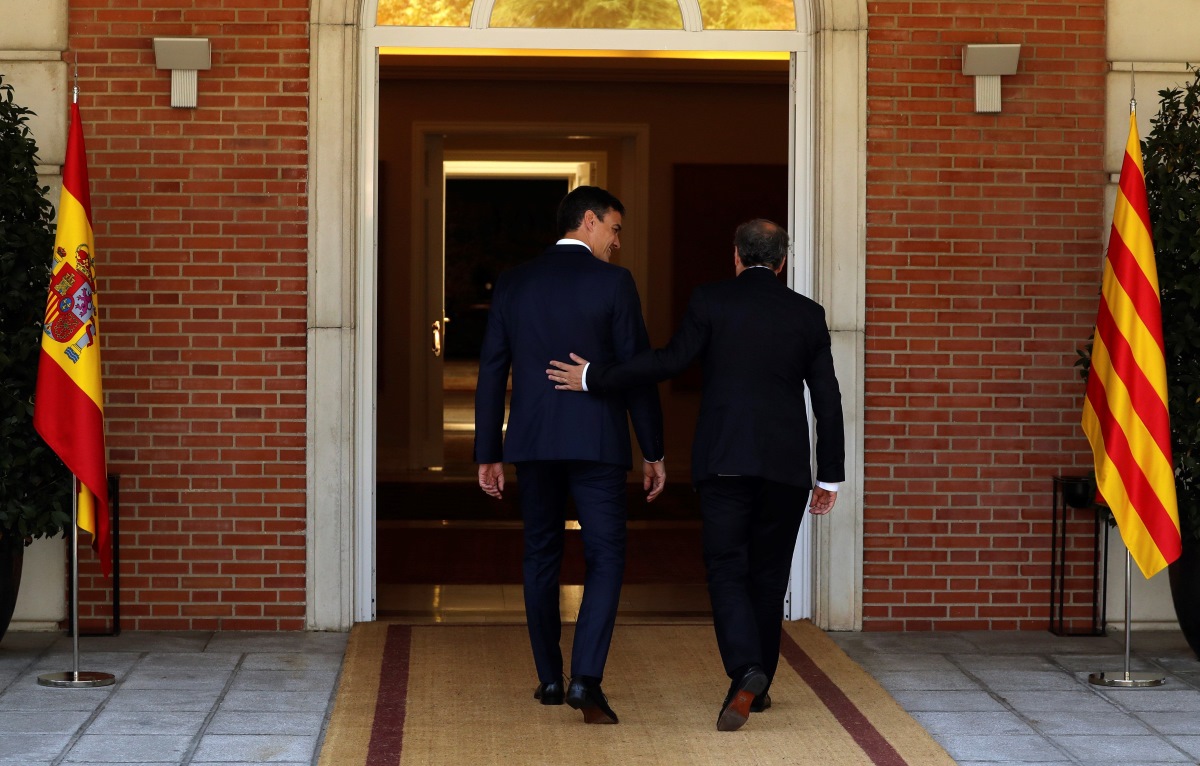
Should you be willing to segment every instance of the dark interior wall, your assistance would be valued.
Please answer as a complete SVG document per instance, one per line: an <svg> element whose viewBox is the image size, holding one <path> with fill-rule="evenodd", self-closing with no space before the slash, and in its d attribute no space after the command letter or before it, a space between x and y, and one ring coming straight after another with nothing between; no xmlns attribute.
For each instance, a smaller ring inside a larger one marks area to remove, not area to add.
<svg viewBox="0 0 1200 766"><path fill-rule="evenodd" d="M688 263L689 254L674 252L675 226L689 226L688 217L674 209L674 178L677 165L785 165L787 161L788 111L786 62L773 62L773 72L723 73L710 62L695 65L708 73L681 73L678 64L657 71L650 63L635 71L600 58L583 71L577 59L565 70L543 59L536 69L518 67L505 74L496 63L414 79L417 70L407 71L401 63L387 63L380 84L379 158L381 162L379 296L380 338L379 452L404 450L402 423L406 415L408 369L405 355L396 351L406 339L406 329L390 317L406 316L407 307L394 305L407 294L411 243L412 145L414 123L452 123L463 125L563 123L641 125L648 127L649 172L646 210L627 209L627 217L638 216L648 222L648 287L643 288L643 305L653 344L666 343L674 323L673 290L679 267ZM504 138L454 134L446 139L446 150L484 148L538 150L564 148L599 150L608 154L606 185L619 195L637 179L621 178L622 148L620 139ZM694 419L695 393L665 397L669 453L678 456L675 478L682 478ZM732 276L731 231L724 233L718 255L703 255L728 260L728 275ZM777 190L786 210L786 185ZM736 200L742 193L733 187L727 191ZM529 243L536 252L547 243Z"/></svg>
<svg viewBox="0 0 1200 766"><path fill-rule="evenodd" d="M529 243L554 240L556 206L568 189L567 179L451 178L445 182L445 315L448 321L444 342L444 355L447 361L478 361L486 326L486 318L498 274L536 256Z"/></svg>

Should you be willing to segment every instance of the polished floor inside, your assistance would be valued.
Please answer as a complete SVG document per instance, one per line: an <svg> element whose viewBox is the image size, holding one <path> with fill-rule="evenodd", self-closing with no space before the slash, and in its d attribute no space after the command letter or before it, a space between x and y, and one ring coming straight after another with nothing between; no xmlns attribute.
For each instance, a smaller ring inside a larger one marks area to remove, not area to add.
<svg viewBox="0 0 1200 766"><path fill-rule="evenodd" d="M495 623L524 624L523 588L517 584L497 585L379 585L377 592L377 609L380 619L392 619L418 623ZM618 614L618 623L711 622L711 615L706 586L687 584L623 586ZM583 585L563 585L560 589L560 610L564 621L575 621L583 594Z"/></svg>

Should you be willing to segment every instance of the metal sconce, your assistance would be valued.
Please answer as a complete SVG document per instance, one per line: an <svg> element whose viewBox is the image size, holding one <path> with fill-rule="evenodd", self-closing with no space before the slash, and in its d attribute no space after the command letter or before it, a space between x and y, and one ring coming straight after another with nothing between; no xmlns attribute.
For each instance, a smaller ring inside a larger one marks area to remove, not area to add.
<svg viewBox="0 0 1200 766"><path fill-rule="evenodd" d="M153 38L153 43L157 69L171 69L171 106L177 108L195 108L197 104L198 82L197 70L207 70L211 68L211 52L210 41L206 38L178 37Z"/></svg>
<svg viewBox="0 0 1200 766"><path fill-rule="evenodd" d="M1016 73L1020 50L1020 44L972 44L964 46L962 54L962 74L975 77L975 111L983 113L1001 112L1001 76Z"/></svg>

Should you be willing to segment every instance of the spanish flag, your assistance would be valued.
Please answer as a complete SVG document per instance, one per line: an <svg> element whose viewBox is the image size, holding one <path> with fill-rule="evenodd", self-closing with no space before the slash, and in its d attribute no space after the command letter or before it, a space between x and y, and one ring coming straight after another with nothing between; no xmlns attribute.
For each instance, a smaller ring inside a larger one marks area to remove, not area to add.
<svg viewBox="0 0 1200 766"><path fill-rule="evenodd" d="M90 533L105 574L111 574L112 559L103 418L100 342L90 198L83 134L78 104L72 104L53 258L53 269L46 306L35 400L34 427L76 477L78 490L78 526Z"/></svg>
<svg viewBox="0 0 1200 766"><path fill-rule="evenodd" d="M1147 579L1180 556L1181 543L1172 455L1160 297L1143 166L1135 118L1132 113L1102 282L1102 294L1095 331L1082 425L1092 447L1098 491L1112 511L1129 552Z"/></svg>

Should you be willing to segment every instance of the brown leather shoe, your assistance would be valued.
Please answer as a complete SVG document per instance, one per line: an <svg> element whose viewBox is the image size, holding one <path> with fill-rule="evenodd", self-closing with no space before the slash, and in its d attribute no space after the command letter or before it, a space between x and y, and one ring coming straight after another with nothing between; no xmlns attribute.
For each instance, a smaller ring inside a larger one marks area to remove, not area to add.
<svg viewBox="0 0 1200 766"><path fill-rule="evenodd" d="M751 665L740 677L734 680L718 717L717 726L718 731L735 731L745 724L749 716L751 706L756 696L765 690L770 680L760 666Z"/></svg>

